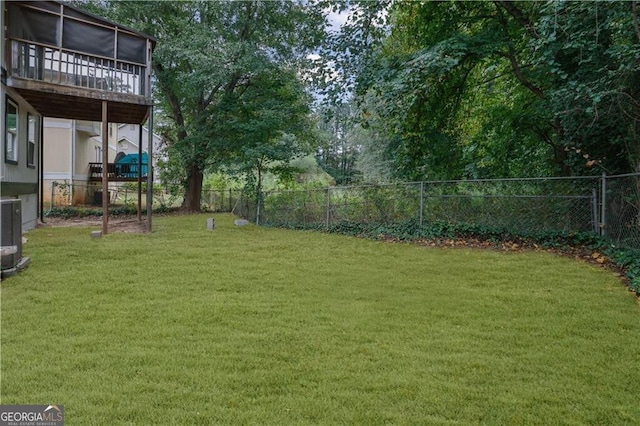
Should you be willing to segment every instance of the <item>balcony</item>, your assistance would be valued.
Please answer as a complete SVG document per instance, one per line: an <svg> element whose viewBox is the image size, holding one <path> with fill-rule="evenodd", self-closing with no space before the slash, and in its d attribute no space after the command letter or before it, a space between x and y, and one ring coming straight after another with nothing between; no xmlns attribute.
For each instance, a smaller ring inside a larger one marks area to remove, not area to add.
<svg viewBox="0 0 640 426"><path fill-rule="evenodd" d="M117 182L138 181L138 164L114 163L108 163L107 170L107 174L109 182ZM89 181L102 181L103 175L103 167L102 163L93 162L89 164ZM148 167L147 163L142 163L140 169L142 173L141 179L146 179Z"/></svg>
<svg viewBox="0 0 640 426"><path fill-rule="evenodd" d="M108 101L108 122L140 124L146 119L151 103L150 89L151 53L156 40L70 6L53 1L27 2L4 2L8 17L7 60L7 86L12 87L44 116L92 121L102 121L102 101Z"/></svg>
<svg viewBox="0 0 640 426"><path fill-rule="evenodd" d="M36 43L13 40L11 42L12 61L11 76L88 89L96 89L110 92L145 96L144 78L145 70L142 65L110 60L94 56L80 54L64 49L53 49Z"/></svg>

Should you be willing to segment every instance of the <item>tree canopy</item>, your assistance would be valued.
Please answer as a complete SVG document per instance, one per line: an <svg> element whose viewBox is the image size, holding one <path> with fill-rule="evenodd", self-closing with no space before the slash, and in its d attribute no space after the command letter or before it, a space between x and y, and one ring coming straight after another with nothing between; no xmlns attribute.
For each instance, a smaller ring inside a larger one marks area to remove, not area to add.
<svg viewBox="0 0 640 426"><path fill-rule="evenodd" d="M484 1L480 2L396 2L358 3L342 34L334 40L334 64L346 63L345 71L358 70L356 80L351 86L362 113L361 122L384 132L381 148L374 149L387 160L396 177L404 179L486 177L630 172L640 167L638 124L640 117L640 65L637 2L530 2ZM387 16L377 31L369 30L380 16ZM354 51L351 45L363 47Z"/></svg>

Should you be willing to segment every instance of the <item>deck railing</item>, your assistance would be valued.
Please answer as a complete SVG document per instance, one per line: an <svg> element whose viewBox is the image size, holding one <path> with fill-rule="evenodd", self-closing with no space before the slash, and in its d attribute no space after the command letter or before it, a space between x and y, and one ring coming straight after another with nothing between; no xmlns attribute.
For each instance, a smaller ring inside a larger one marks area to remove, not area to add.
<svg viewBox="0 0 640 426"><path fill-rule="evenodd" d="M133 181L137 180L139 174L138 171L138 164L133 163L108 163L107 168L107 176L109 181ZM102 180L103 174L103 167L102 163L93 162L89 164L89 181L98 181ZM141 168L142 174L142 178L146 178L148 167L147 163L142 163Z"/></svg>
<svg viewBox="0 0 640 426"><path fill-rule="evenodd" d="M146 69L142 65L114 59L84 54L61 48L54 48L32 42L17 40L11 40L11 75L15 77L71 86L145 96L145 77Z"/></svg>

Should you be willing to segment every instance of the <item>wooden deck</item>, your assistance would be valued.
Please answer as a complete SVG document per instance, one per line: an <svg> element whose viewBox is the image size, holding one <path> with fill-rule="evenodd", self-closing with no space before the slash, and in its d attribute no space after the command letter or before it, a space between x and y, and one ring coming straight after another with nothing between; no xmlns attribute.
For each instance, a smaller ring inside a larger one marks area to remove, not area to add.
<svg viewBox="0 0 640 426"><path fill-rule="evenodd" d="M151 92L151 53L155 45L155 39L58 1L11 1L2 3L3 8L0 12L8 16L3 41L7 49L3 64L3 83L12 88L43 116L103 122L103 105L106 100L108 109L106 122L140 124L147 120L152 103Z"/></svg>
<svg viewBox="0 0 640 426"><path fill-rule="evenodd" d="M108 163L107 172L107 177L110 182L129 182L138 180L138 164L114 163ZM89 181L101 181L103 176L103 170L102 163L89 163ZM143 173L141 177L145 181L147 177L147 163L142 163L141 169Z"/></svg>

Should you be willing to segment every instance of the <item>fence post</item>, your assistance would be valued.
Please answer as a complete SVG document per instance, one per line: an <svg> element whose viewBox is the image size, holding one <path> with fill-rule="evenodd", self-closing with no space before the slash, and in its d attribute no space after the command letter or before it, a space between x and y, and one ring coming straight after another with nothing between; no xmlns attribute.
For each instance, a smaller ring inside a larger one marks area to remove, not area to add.
<svg viewBox="0 0 640 426"><path fill-rule="evenodd" d="M420 226L423 226L423 222L424 204L424 181L420 181L420 205L419 218L419 222Z"/></svg>
<svg viewBox="0 0 640 426"><path fill-rule="evenodd" d="M326 221L325 226L328 231L330 224L330 209L331 205L330 198L330 187L327 187L326 198Z"/></svg>
<svg viewBox="0 0 640 426"><path fill-rule="evenodd" d="M592 198L591 202L592 206L592 218L593 230L596 235L600 235L599 225L598 208L598 201L597 190L596 188L592 188Z"/></svg>
<svg viewBox="0 0 640 426"><path fill-rule="evenodd" d="M600 236L606 236L606 178L606 174L607 173L603 172L601 182L601 203L600 226Z"/></svg>
<svg viewBox="0 0 640 426"><path fill-rule="evenodd" d="M258 191L257 195L256 212L256 225L260 225L261 204L261 199L262 195L261 191Z"/></svg>
<svg viewBox="0 0 640 426"><path fill-rule="evenodd" d="M233 190L229 189L229 212L233 212L232 197L232 191Z"/></svg>

